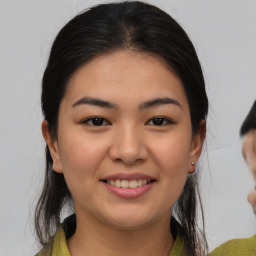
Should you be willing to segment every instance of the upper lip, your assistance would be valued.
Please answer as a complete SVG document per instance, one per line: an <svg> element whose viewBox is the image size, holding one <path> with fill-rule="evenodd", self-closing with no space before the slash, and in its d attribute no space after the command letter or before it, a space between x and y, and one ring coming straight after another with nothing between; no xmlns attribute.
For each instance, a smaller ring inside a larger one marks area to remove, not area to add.
<svg viewBox="0 0 256 256"><path fill-rule="evenodd" d="M116 179L123 180L129 180L127 181L145 179L148 181L156 180L156 178L149 176L145 174L139 173L117 173L119 174L115 174L107 176L101 179L102 180L118 180Z"/></svg>

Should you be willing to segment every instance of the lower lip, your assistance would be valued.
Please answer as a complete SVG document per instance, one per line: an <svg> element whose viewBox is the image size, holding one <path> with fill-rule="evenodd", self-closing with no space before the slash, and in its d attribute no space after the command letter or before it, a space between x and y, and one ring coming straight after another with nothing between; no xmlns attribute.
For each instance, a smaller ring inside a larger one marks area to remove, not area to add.
<svg viewBox="0 0 256 256"><path fill-rule="evenodd" d="M132 199L137 198L148 192L151 189L155 182L152 182L146 185L143 185L143 186L131 189L132 188L119 188L111 185L107 183L103 182L104 185L112 192L120 197L125 198Z"/></svg>

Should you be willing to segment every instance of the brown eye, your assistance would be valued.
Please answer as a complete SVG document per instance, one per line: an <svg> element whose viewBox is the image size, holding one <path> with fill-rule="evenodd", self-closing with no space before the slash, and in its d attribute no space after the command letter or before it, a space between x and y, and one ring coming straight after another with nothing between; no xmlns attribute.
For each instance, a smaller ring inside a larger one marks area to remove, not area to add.
<svg viewBox="0 0 256 256"><path fill-rule="evenodd" d="M167 125L172 124L172 122L166 118L158 117L154 118L151 119L151 120L147 122L148 125L159 126Z"/></svg>
<svg viewBox="0 0 256 256"><path fill-rule="evenodd" d="M162 118L154 118L152 121L153 125L163 125L164 121L164 119Z"/></svg>
<svg viewBox="0 0 256 256"><path fill-rule="evenodd" d="M105 119L101 117L94 117L87 119L82 122L83 123L93 126L98 126L109 125L110 123Z"/></svg>

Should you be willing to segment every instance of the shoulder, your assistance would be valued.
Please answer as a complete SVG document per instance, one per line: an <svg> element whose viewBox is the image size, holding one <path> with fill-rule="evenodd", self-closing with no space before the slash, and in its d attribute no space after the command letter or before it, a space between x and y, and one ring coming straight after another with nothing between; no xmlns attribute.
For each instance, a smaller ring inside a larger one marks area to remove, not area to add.
<svg viewBox="0 0 256 256"><path fill-rule="evenodd" d="M253 236L248 238L234 239L228 241L218 247L211 252L213 253L210 253L210 256L237 256L255 256L256 254L256 235Z"/></svg>
<svg viewBox="0 0 256 256"><path fill-rule="evenodd" d="M184 244L184 240L182 236L178 235L177 236L174 243L173 247L169 255L170 256L185 256L187 255Z"/></svg>
<svg viewBox="0 0 256 256"><path fill-rule="evenodd" d="M75 230L76 226L76 220L75 215L70 215L72 216L67 217L61 225L56 232L53 237L53 242L51 246L43 248L36 256L51 256L53 255L70 256L70 255L67 244L67 239L72 236Z"/></svg>
<svg viewBox="0 0 256 256"><path fill-rule="evenodd" d="M43 248L36 256L51 256L55 255L70 256L67 245L66 236L64 231L62 227L60 227L56 232L53 238L53 244L51 247L47 248Z"/></svg>

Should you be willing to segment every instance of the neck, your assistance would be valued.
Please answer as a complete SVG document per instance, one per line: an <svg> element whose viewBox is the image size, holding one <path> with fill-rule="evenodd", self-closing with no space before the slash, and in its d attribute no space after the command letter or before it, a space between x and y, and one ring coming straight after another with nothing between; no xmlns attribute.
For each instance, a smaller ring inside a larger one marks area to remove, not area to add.
<svg viewBox="0 0 256 256"><path fill-rule="evenodd" d="M130 255L137 256L156 256L154 255L168 256L173 245L174 241L170 231L170 218L169 216L157 223L155 223L146 227L139 228L135 230L119 229L104 225L92 219L86 218L77 217L77 226L76 231L72 237L67 241L71 256L78 256L82 255L91 256L95 255L100 256L126 256Z"/></svg>

